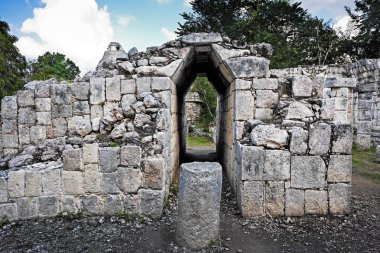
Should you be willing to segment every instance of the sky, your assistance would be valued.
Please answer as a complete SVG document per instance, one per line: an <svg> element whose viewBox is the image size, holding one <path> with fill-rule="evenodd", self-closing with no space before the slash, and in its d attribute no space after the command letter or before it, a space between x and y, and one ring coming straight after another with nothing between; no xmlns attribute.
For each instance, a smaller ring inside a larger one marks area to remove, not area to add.
<svg viewBox="0 0 380 253"><path fill-rule="evenodd" d="M146 47L160 45L176 37L175 31L178 27L178 23L183 21L179 13L191 11L190 0L0 0L0 19L5 21L11 26L11 33L17 36L20 40L15 44L28 59L35 59L47 51L63 53L79 66L83 74L88 71L94 69L111 41L119 42L126 51L133 47L137 47L142 52ZM344 28L348 20L344 6L354 7L354 0L298 0L295 2L302 2L301 6L306 9L313 15L328 20Z"/></svg>

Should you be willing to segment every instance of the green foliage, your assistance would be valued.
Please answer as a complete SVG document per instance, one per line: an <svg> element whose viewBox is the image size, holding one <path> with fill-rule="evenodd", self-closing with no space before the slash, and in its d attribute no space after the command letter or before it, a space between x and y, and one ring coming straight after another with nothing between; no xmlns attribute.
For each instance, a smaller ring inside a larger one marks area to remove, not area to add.
<svg viewBox="0 0 380 253"><path fill-rule="evenodd" d="M9 25L5 22L0 20L0 98L4 98L2 97L13 94L22 87L25 82L26 64L25 57L21 55L18 49L14 44L18 38L10 34L9 35L10 30Z"/></svg>
<svg viewBox="0 0 380 253"><path fill-rule="evenodd" d="M214 146L214 144L211 138L207 137L197 137L187 136L187 146L190 147L209 147Z"/></svg>
<svg viewBox="0 0 380 253"><path fill-rule="evenodd" d="M115 142L116 141L111 141L109 145L109 147L119 147L120 146L119 143Z"/></svg>
<svg viewBox="0 0 380 253"><path fill-rule="evenodd" d="M65 80L70 81L74 79L80 72L79 67L76 66L74 62L69 59L64 55L59 53L53 53L47 52L43 55L38 57L37 61L30 64L31 71L30 76L31 80L47 80L51 78L55 78L59 80Z"/></svg>
<svg viewBox="0 0 380 253"><path fill-rule="evenodd" d="M190 91L193 92L197 92L200 96L201 98L204 102L201 115L201 123L202 123L207 126L212 122L215 121L215 116L217 104L217 95L215 90L214 89L212 84L208 81L207 77L197 77L193 84L192 85Z"/></svg>
<svg viewBox="0 0 380 253"><path fill-rule="evenodd" d="M65 219L70 221L78 219L84 216L83 215L81 212L63 212L59 214L58 217L61 217Z"/></svg>

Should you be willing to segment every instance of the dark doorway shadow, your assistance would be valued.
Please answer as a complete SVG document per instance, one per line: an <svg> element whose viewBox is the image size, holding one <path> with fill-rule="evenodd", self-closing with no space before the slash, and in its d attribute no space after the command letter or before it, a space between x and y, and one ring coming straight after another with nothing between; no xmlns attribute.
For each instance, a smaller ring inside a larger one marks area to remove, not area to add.
<svg viewBox="0 0 380 253"><path fill-rule="evenodd" d="M198 161L199 162L217 162L218 160L217 153L215 149L215 147L189 147L186 149L186 153L184 157L184 162L186 163Z"/></svg>

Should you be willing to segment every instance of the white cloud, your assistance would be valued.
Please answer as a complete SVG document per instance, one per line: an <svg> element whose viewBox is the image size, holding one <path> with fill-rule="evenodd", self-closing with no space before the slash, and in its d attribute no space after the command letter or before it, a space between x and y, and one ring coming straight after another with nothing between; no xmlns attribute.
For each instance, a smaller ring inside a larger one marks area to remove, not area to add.
<svg viewBox="0 0 380 253"><path fill-rule="evenodd" d="M136 20L135 17L126 15L127 16L118 16L117 19L118 24L123 25L121 26L126 26L131 23L131 22Z"/></svg>
<svg viewBox="0 0 380 253"><path fill-rule="evenodd" d="M64 54L76 63L80 68L83 73L89 70L93 70L100 59L107 46L113 39L113 31L107 7L99 8L95 0L41 0L44 5L42 8L37 8L33 9L34 17L24 21L21 28L22 33L17 44L22 54L31 59L36 58L47 51L54 52L58 52Z"/></svg>
<svg viewBox="0 0 380 253"><path fill-rule="evenodd" d="M169 31L167 28L163 27L162 29L161 27L161 33L165 35L167 39L167 40L171 41L169 40L174 40L178 37L177 36L174 32Z"/></svg>
<svg viewBox="0 0 380 253"><path fill-rule="evenodd" d="M314 15L319 15L317 16L325 15L334 20L338 19L343 16L347 15L344 6L354 7L354 0L317 0L319 1L311 0L303 0L301 6L306 9L311 13Z"/></svg>
<svg viewBox="0 0 380 253"><path fill-rule="evenodd" d="M356 30L354 25L350 16L346 15L338 19L334 25L333 24L333 29L337 31L338 33L339 34L346 37L352 37L357 35L358 33L358 31Z"/></svg>
<svg viewBox="0 0 380 253"><path fill-rule="evenodd" d="M193 0L184 0L183 4L185 5L183 6L190 7L191 7L191 2L192 4Z"/></svg>
<svg viewBox="0 0 380 253"><path fill-rule="evenodd" d="M155 0L157 3L162 4L167 4L172 0Z"/></svg>

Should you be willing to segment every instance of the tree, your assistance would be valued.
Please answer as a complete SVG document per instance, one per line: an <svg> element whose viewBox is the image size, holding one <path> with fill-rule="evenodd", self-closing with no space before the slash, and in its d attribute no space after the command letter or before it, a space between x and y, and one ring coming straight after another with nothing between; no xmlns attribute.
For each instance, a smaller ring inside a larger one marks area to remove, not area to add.
<svg viewBox="0 0 380 253"><path fill-rule="evenodd" d="M79 67L75 65L75 63L69 59L64 55L59 53L53 53L47 52L43 55L38 57L37 61L30 64L30 80L46 80L51 78L55 78L61 80L73 80L80 72Z"/></svg>
<svg viewBox="0 0 380 253"><path fill-rule="evenodd" d="M0 20L0 98L3 98L4 96L11 95L21 88L25 82L25 78L26 62L25 57L21 55L18 49L14 44L17 40L17 37L9 34L10 30L9 25L5 22Z"/></svg>
<svg viewBox="0 0 380 253"><path fill-rule="evenodd" d="M380 0L355 0L355 11L353 11L349 8L345 7L349 15L352 19L358 32L356 36L354 36L352 45L351 49L351 53L354 57L361 58L380 58Z"/></svg>

